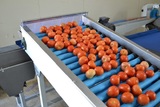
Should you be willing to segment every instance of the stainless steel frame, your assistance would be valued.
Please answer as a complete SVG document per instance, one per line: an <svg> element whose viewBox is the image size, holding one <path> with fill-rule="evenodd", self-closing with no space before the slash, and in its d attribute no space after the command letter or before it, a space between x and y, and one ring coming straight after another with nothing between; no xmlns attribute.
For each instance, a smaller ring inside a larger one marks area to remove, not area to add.
<svg viewBox="0 0 160 107"><path fill-rule="evenodd" d="M46 21L46 25L54 24L58 22L63 23L61 22L72 21L75 19L76 16L78 20L75 21L81 21L87 25L91 26L106 35L109 35L110 38L117 41L123 46L124 46L129 49L133 52L151 63L156 66L160 68L160 57L159 57L138 45L129 40L122 36L121 36L110 30L104 26L94 21L88 17L83 13L78 13L80 14L73 14L65 16L65 15L54 18L49 18L31 21L24 22L20 27L21 29L22 35L26 43L26 51L29 56L30 56L34 63L37 67L48 80L55 89L67 104L70 107L106 107L106 105L97 97L89 90L89 88L84 85L83 82L68 69L50 50L46 45L41 42L41 41L34 33L38 31L39 30L35 30L35 28L36 24L39 29L40 25L44 24L44 26ZM53 22L51 23L48 22Z"/></svg>

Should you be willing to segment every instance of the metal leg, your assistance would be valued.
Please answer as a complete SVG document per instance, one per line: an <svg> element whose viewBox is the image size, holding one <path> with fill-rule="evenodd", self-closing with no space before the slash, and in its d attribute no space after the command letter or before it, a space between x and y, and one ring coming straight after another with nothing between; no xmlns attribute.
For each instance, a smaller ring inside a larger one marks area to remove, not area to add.
<svg viewBox="0 0 160 107"><path fill-rule="evenodd" d="M17 100L17 105L20 107L28 107L26 105L25 96L24 98L24 93L22 91L20 94L19 92L19 96L15 99Z"/></svg>

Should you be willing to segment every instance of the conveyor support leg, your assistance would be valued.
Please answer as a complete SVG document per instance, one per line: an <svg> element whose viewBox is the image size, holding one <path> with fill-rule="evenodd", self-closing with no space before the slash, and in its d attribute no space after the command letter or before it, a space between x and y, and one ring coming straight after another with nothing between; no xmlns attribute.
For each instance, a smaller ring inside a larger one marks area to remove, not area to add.
<svg viewBox="0 0 160 107"><path fill-rule="evenodd" d="M20 94L19 92L19 96L15 99L17 100L17 105L20 107L28 107L26 105L25 96L24 98L24 93L22 91Z"/></svg>

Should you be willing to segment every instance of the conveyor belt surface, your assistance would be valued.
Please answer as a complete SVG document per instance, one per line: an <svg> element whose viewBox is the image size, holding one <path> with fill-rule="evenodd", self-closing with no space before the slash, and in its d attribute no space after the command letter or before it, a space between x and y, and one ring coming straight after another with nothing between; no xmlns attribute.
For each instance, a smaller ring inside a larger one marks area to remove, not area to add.
<svg viewBox="0 0 160 107"><path fill-rule="evenodd" d="M67 49L57 50L54 48L50 48L50 49L65 65L81 80L95 95L105 103L108 99L109 98L106 93L109 86L111 86L110 81L109 79L111 75L116 74L121 71L120 65L121 63L119 57L119 52L118 52L117 56L117 60L119 64L119 66L115 69L110 70L109 72L105 72L103 75L99 76L95 76L95 77L91 79L87 79L85 75L85 74L80 71L80 66L78 62L78 57L74 55L71 53L67 52ZM158 69L154 66L152 65L148 68L154 70L155 74L152 78L148 78L144 81L139 84L143 91L143 94L146 90L150 90L148 89L155 91L157 95L157 98L157 99L149 103L146 107L151 107L156 106L159 102L160 104L160 97L159 98L158 96L160 96L160 87L158 84L160 84L160 73ZM142 58L139 57L133 53L130 52L130 53L128 56L129 61L131 65L131 66L135 67L134 66L142 61ZM121 101L121 106L124 107L132 107L139 106L135 96L134 102L130 104L123 104ZM36 33L39 39L43 39L41 38L47 35L44 33ZM101 60L98 58L97 57L96 64L97 66L102 64ZM82 25L81 25L83 29L87 27L88 26ZM119 46L119 50L120 52L120 49L124 46ZM105 35L101 35L102 38L106 37ZM121 94L116 98L120 99Z"/></svg>

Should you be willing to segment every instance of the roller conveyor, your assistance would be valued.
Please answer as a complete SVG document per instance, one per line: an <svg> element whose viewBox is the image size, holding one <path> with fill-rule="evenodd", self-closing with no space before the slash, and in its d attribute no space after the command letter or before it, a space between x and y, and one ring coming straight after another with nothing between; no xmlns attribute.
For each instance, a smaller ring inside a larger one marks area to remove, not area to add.
<svg viewBox="0 0 160 107"><path fill-rule="evenodd" d="M78 105L76 106L93 107L105 107L105 104L108 98L109 98L106 93L108 88L111 84L110 85L109 77L114 74L117 74L121 69L120 70L119 52L117 55L117 61L119 62L119 66L115 69L110 70L112 71L106 72L100 76L95 76L95 77L91 79L87 79L85 75L86 74L81 73L80 69L80 65L78 63L78 58L71 53L67 52L66 48L62 50L57 50L53 48L48 49L41 41L41 38L47 34L36 33L39 31L34 29L32 25L32 21L31 22L25 22L24 24L26 23L26 25L21 26L22 35L24 38L26 44L26 51L30 56L37 66L46 77L53 86L58 92L61 96L66 102L69 106L73 106ZM146 90L151 89L156 92L158 97L160 90L160 86L156 85L159 84L160 77L160 73L158 69L159 68L160 68L159 62L160 63L159 57L147 51L143 48L137 45L125 38L121 36L119 36L113 32L93 21L89 18L86 16L81 16L82 14L80 16L76 14L75 16L81 17L80 18L79 23L80 21L80 25L84 27L84 28L89 26L92 27L103 34L102 36L101 34L102 39L106 35L107 35L112 39L118 41L120 45L119 50L124 46L128 49L130 50L130 54L128 56L129 61L132 67L144 60L146 60L150 62L150 68L148 69L152 69L156 72L155 73L154 77L150 78L147 78L144 82L140 82L140 86L143 90L143 94ZM121 106L128 106L133 107L138 106L135 98L134 102L131 104L123 104L121 101ZM151 104L155 106L160 103L160 98L157 97L156 101L150 102L147 106L149 107ZM66 20L67 15L66 17L60 17L56 18L57 22L61 23L69 20ZM34 25L35 23L39 25L42 25L47 19L43 20L41 20L33 21ZM61 85L63 85L67 86L64 88L68 90L68 94L62 92ZM83 98L82 100L84 104L77 102L75 98ZM100 65L102 64L101 60L97 58L96 65ZM69 15L70 21L74 20L78 21L74 17L74 15L70 16ZM116 98L120 99L121 94ZM72 83L70 83L69 84L70 78ZM59 75L58 72L62 72ZM65 79L67 75L67 78L65 82ZM68 101L72 99L72 102ZM69 86L73 86L74 87L69 87ZM33 46L31 46L31 42L32 44ZM57 79L56 77L55 75L57 75ZM66 85L67 83L68 83L68 86ZM74 94L71 92L74 92L75 90ZM75 95L77 96L71 96ZM88 26L83 26L86 25ZM34 49L33 48L35 45ZM46 61L47 63L44 62ZM63 74L64 73L65 77ZM75 103L77 104L72 104Z"/></svg>

